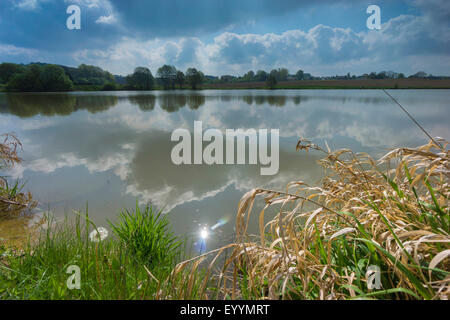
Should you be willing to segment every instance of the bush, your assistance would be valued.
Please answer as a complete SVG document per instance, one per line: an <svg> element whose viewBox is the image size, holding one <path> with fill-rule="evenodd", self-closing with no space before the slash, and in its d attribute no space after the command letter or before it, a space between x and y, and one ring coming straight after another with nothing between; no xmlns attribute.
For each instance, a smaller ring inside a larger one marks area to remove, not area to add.
<svg viewBox="0 0 450 320"><path fill-rule="evenodd" d="M25 71L14 75L9 81L7 85L7 90L10 91L36 92L43 91L68 91L73 89L73 83L65 73L62 67L54 65L48 65L42 66L35 64L25 67Z"/></svg>
<svg viewBox="0 0 450 320"><path fill-rule="evenodd" d="M167 218L161 211L155 213L151 207L146 207L144 211L140 210L138 205L134 211L123 210L120 214L120 221L116 224L109 223L113 231L126 245L133 255L137 256L142 261L151 267L159 265L171 265L175 260L179 253L178 249L181 243L173 233L170 228Z"/></svg>
<svg viewBox="0 0 450 320"><path fill-rule="evenodd" d="M113 91L117 90L117 89L116 85L117 84L109 82L111 83L105 83L102 88L101 90L104 91Z"/></svg>

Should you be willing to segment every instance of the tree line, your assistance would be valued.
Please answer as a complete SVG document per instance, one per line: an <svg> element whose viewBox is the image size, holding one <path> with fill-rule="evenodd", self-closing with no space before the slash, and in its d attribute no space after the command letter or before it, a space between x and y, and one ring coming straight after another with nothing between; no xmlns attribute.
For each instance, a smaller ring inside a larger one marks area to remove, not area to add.
<svg viewBox="0 0 450 320"><path fill-rule="evenodd" d="M68 91L73 89L73 83L67 75L62 67L55 65L46 65L34 64L26 66L6 63L0 64L0 83L5 84L8 91L22 91L26 92L33 91Z"/></svg>
<svg viewBox="0 0 450 320"><path fill-rule="evenodd" d="M159 68L155 78L149 68L145 67L137 67L132 74L127 75L121 83L117 80L124 77L116 76L98 67L83 64L76 68L51 64L35 63L25 65L10 63L2 63L0 66L0 86L2 86L8 91L32 92L47 91L65 91L85 89L98 90L116 90L120 89L131 90L151 90L156 88L157 86L166 90L178 88L182 88L186 85L193 89L198 89L201 84L205 82L205 77L203 73L195 68L189 68L184 72L170 65L165 65Z"/></svg>
<svg viewBox="0 0 450 320"><path fill-rule="evenodd" d="M175 89L178 88L182 89L185 84L189 85L194 90L196 89L204 82L205 78L204 74L200 71L194 68L188 68L184 74L181 70L177 70L174 66L168 65L164 65L157 70L156 79L153 76L149 68L143 67L139 67L135 68L134 72L126 77L126 89L145 90L153 90L156 83L165 90Z"/></svg>
<svg viewBox="0 0 450 320"><path fill-rule="evenodd" d="M155 77L148 67L138 67L130 74L124 77L112 74L96 66L82 64L76 68L58 65L39 63L33 63L26 65L10 63L0 63L0 87L7 91L59 91L82 90L102 90L106 91L119 90L146 90L159 89L170 90L188 87L195 90L199 88L203 83L212 84L249 82L265 82L269 88L275 88L278 82L300 80L340 80L363 79L401 79L406 77L403 73L387 72L373 72L357 76L348 74L341 76L316 77L300 69L294 74L290 74L287 68L274 69L269 72L262 70L255 71L250 70L241 76L223 75L219 77L207 75L195 68L189 68L184 72L171 65L164 65L157 69ZM407 78L418 78L441 79L447 77L435 77L424 72L417 72Z"/></svg>

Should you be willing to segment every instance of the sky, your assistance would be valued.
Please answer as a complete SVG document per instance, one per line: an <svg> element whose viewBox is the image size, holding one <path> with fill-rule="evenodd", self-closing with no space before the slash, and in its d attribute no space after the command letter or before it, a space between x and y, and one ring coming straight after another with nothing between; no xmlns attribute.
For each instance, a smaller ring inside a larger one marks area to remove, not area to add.
<svg viewBox="0 0 450 320"><path fill-rule="evenodd" d="M157 69L164 64L173 65L182 71L192 66L210 75L241 75L250 70L269 70L286 67L293 75L299 68L316 76L355 74L386 71L402 72L407 75L422 71L435 75L450 75L450 1L446 0L323 0L317 1L289 0L63 0L0 0L0 62L12 62L19 63L42 62L76 66L85 63L99 66L115 74L125 75L131 73L136 66L146 66L155 74ZM66 27L67 7L74 4L81 8L81 30L70 30ZM365 24L370 14L365 12L369 5L378 5L381 10L381 30L369 30Z"/></svg>

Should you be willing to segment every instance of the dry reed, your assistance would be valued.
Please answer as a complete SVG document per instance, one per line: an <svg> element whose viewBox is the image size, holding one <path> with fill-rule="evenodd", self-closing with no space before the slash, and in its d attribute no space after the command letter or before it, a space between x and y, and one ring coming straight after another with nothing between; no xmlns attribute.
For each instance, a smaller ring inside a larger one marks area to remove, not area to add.
<svg viewBox="0 0 450 320"><path fill-rule="evenodd" d="M446 299L450 298L449 197L449 153L446 141L438 140L444 145L443 149L432 142L417 148L401 148L393 150L377 161L364 153L355 153L347 149L335 151L326 150L306 140L298 141L297 150L315 149L325 153L325 157L319 162L326 172L321 187L310 186L301 181L290 182L284 191L254 189L246 193L239 202L236 220L236 241L229 245L181 263L173 271L174 275L190 272L192 278L201 263L209 256L214 257L208 266L202 285L193 291L190 277L186 286L179 288L178 297L250 299L362 299L376 298L387 299ZM256 240L247 232L256 198L264 197L264 207L259 213L259 236ZM373 289L368 285L367 268L374 265L380 269L381 288ZM265 216L269 208L275 209L276 215L267 223ZM217 270L217 260L226 253L224 264Z"/></svg>
<svg viewBox="0 0 450 320"><path fill-rule="evenodd" d="M0 218L7 218L19 216L29 212L38 204L32 199L32 195L28 192L27 193L21 192L22 187L20 186L18 180L15 184L10 185L5 177L0 176ZM0 139L4 140L0 144L0 169L9 169L21 163L22 159L18 156L18 152L22 147L20 140L13 134L6 134L0 135Z"/></svg>

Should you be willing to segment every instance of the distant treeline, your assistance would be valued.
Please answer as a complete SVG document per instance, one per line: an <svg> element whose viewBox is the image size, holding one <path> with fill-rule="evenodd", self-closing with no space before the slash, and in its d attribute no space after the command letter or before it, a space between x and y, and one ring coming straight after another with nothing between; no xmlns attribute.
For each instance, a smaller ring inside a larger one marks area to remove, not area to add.
<svg viewBox="0 0 450 320"><path fill-rule="evenodd" d="M76 90L151 90L156 88L167 89L184 88L186 84L193 89L197 89L206 79L203 73L194 68L188 68L185 73L177 69L173 66L165 65L159 68L155 78L149 69L145 67L137 67L132 74L125 77L120 76L116 76L98 67L83 64L76 68L51 64L33 63L28 65L24 65L9 63L2 63L0 66L0 86L4 87L6 91L31 92L67 91Z"/></svg>
<svg viewBox="0 0 450 320"><path fill-rule="evenodd" d="M184 72L170 65L164 65L158 69L155 78L149 68L143 67L137 67L132 74L125 76L114 75L96 66L82 64L77 68L65 66L40 63L33 63L26 65L10 63L1 63L0 68L0 87L7 91L30 92L38 92L82 90L102 90L106 91L119 90L145 90L160 89L169 90L179 88L185 88L198 89L203 83L210 84L254 82L265 82L268 87L274 88L277 83L281 81L316 80L341 80L364 79L399 79L406 78L404 74L390 71L374 72L357 76L348 74L342 76L316 77L300 69L294 74L289 74L288 69L284 68L274 69L269 72L263 70L249 71L241 76L224 75L220 77L205 75L200 71L194 68L189 68ZM436 77L421 71L409 76L408 78L435 79L440 79L449 77Z"/></svg>

